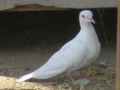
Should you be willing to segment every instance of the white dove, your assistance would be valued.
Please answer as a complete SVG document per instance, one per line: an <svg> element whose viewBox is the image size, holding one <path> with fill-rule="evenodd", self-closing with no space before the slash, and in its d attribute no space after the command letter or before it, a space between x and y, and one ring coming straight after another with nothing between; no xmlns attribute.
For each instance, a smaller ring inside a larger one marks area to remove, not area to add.
<svg viewBox="0 0 120 90"><path fill-rule="evenodd" d="M83 10L79 15L79 19L81 28L80 32L77 35L77 36L67 43L59 50L54 54L53 55L46 63L35 71L29 74L23 76L16 81L18 82L22 82L28 79L32 78L41 79L45 79L53 77L62 73L67 72L69 77L69 78L73 80L73 78L71 76L71 72L75 71L76 70L81 69L86 66L93 62L97 57L99 55L100 49L100 43L98 39L97 35L93 27L92 23L96 23L95 22L92 17L94 16L90 10Z"/></svg>

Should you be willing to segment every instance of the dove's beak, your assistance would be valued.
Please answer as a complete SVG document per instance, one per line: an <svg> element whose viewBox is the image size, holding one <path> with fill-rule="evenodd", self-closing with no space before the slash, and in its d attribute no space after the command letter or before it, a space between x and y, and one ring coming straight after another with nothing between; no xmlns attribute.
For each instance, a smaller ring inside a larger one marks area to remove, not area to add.
<svg viewBox="0 0 120 90"><path fill-rule="evenodd" d="M90 18L89 17L89 21L93 23L94 25L95 23L94 19Z"/></svg>

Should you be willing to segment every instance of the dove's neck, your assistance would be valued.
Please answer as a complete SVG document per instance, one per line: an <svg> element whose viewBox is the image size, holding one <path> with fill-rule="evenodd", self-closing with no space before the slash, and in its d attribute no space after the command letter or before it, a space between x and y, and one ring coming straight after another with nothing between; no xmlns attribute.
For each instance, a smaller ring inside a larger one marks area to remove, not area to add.
<svg viewBox="0 0 120 90"><path fill-rule="evenodd" d="M94 29L92 24L90 23L88 24L81 24L81 29L77 36L79 39L79 40L83 40L83 41L92 43L98 41L98 38L96 33Z"/></svg>
<svg viewBox="0 0 120 90"><path fill-rule="evenodd" d="M81 29L82 30L87 29L92 27L93 29L93 25L90 23L80 23Z"/></svg>

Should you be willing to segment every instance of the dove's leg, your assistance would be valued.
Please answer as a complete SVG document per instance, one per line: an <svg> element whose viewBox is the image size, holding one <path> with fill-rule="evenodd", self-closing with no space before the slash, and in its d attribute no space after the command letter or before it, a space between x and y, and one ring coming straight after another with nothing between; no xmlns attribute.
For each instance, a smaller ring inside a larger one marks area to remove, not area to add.
<svg viewBox="0 0 120 90"><path fill-rule="evenodd" d="M67 75L70 80L73 81L74 81L73 77L72 77L71 73L67 73L69 74Z"/></svg>
<svg viewBox="0 0 120 90"><path fill-rule="evenodd" d="M91 78L87 75L81 71L80 70L80 75L85 78L91 81L94 81L96 79L92 78Z"/></svg>

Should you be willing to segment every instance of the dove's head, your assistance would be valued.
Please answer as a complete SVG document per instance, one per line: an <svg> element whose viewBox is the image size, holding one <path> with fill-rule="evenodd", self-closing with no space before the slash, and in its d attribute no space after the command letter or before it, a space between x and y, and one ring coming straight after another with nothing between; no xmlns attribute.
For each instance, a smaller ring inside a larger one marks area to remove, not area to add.
<svg viewBox="0 0 120 90"><path fill-rule="evenodd" d="M83 24L94 23L95 25L95 21L93 19L93 13L89 10L84 10L80 12L79 17L80 23Z"/></svg>

